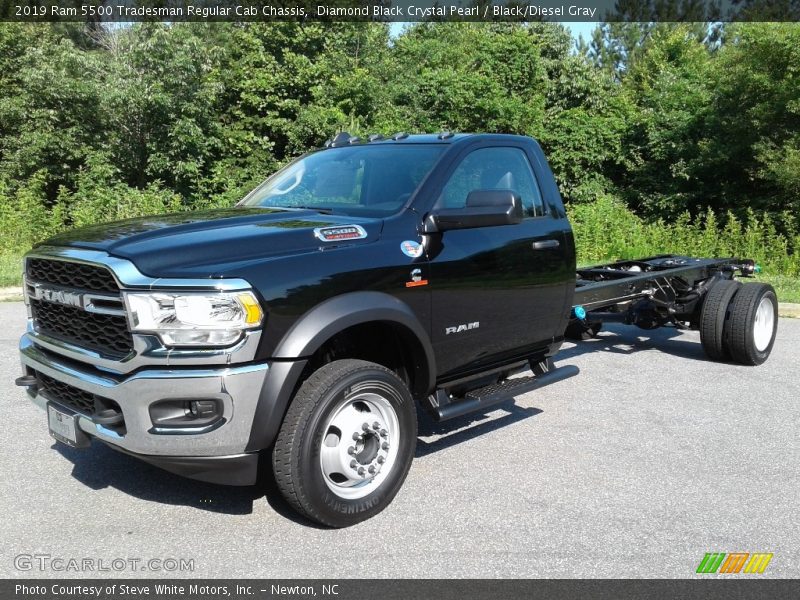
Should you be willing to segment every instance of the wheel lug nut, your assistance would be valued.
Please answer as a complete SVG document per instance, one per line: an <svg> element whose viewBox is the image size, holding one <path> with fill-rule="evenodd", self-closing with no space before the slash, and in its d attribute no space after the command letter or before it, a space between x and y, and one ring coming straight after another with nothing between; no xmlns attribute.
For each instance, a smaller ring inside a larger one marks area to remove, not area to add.
<svg viewBox="0 0 800 600"><path fill-rule="evenodd" d="M382 429L380 432L380 436L383 437L387 437L388 433L386 429Z"/></svg>
<svg viewBox="0 0 800 600"><path fill-rule="evenodd" d="M364 476L365 475L365 471L364 467L360 467L357 471L357 472L360 476Z"/></svg>
<svg viewBox="0 0 800 600"><path fill-rule="evenodd" d="M381 447L384 450L388 450L389 448L389 444L386 442L384 442Z"/></svg>
<svg viewBox="0 0 800 600"><path fill-rule="evenodd" d="M381 456L380 455L377 459L377 461L379 464L383 464L385 462L385 458Z"/></svg>
<svg viewBox="0 0 800 600"><path fill-rule="evenodd" d="M380 425L379 422L375 421L373 424L373 429L378 430L380 429Z"/></svg>
<svg viewBox="0 0 800 600"><path fill-rule="evenodd" d="M354 432L352 436L352 439L357 441L358 440L362 437L361 436L358 432Z"/></svg>
<svg viewBox="0 0 800 600"><path fill-rule="evenodd" d="M369 429L369 424L365 422L364 424L363 422L362 428L364 431L368 431Z"/></svg>
<svg viewBox="0 0 800 600"><path fill-rule="evenodd" d="M376 471L376 470L375 466L370 466L368 470L370 474L374 474Z"/></svg>
<svg viewBox="0 0 800 600"><path fill-rule="evenodd" d="M350 464L350 467L354 469L355 469L357 465L357 461L356 460L352 460Z"/></svg>
<svg viewBox="0 0 800 600"><path fill-rule="evenodd" d="M349 455L353 455L356 453L355 448L356 447L350 446L347 451Z"/></svg>

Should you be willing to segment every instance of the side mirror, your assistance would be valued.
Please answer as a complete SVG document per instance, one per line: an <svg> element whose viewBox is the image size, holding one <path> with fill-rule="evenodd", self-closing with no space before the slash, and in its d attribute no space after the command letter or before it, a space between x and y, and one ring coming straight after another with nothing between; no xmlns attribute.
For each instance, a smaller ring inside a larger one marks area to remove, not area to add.
<svg viewBox="0 0 800 600"><path fill-rule="evenodd" d="M466 206L462 208L449 208L436 209L429 214L424 223L424 233L431 233L457 229L473 228L516 224L524 220L521 197L511 190L473 190L467 197Z"/></svg>

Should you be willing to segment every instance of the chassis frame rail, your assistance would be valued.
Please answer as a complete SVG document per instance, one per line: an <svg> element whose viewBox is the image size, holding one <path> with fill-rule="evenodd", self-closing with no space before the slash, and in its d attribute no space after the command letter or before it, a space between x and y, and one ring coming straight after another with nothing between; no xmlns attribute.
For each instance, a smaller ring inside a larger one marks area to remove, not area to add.
<svg viewBox="0 0 800 600"><path fill-rule="evenodd" d="M750 277L756 270L754 260L734 258L711 259L666 254L642 259L620 261L578 269L576 273L576 287L572 310L581 307L588 312L597 311L638 299L648 299L665 307L672 305L670 312L686 312L679 307L681 300L694 301L699 297L696 289L706 281L713 278L731 279L737 271L744 277Z"/></svg>

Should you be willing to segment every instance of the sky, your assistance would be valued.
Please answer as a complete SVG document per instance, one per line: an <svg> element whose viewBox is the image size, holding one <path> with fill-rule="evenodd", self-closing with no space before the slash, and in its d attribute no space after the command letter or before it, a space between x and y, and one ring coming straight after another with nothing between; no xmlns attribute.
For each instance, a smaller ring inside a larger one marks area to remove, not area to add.
<svg viewBox="0 0 800 600"><path fill-rule="evenodd" d="M572 37L576 40L582 35L585 41L591 40L592 32L599 23L597 22L562 22L561 24L567 27L572 32Z"/></svg>
<svg viewBox="0 0 800 600"><path fill-rule="evenodd" d="M591 38L591 33L598 24L597 22L562 22L561 24L567 27L571 31L573 39L577 40L579 36L583 36L584 40L589 41ZM402 22L391 23L390 29L391 35L394 36L398 35L399 33L406 24Z"/></svg>

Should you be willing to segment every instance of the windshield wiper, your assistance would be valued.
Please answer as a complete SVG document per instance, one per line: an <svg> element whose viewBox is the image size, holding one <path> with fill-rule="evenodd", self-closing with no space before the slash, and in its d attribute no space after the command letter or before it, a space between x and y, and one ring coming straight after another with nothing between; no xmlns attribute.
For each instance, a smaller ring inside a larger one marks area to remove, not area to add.
<svg viewBox="0 0 800 600"><path fill-rule="evenodd" d="M313 206L303 205L294 205L296 206L284 207L286 208L303 209L308 210L312 210L318 212L322 214L326 214L329 215L334 213L333 209L324 207Z"/></svg>

